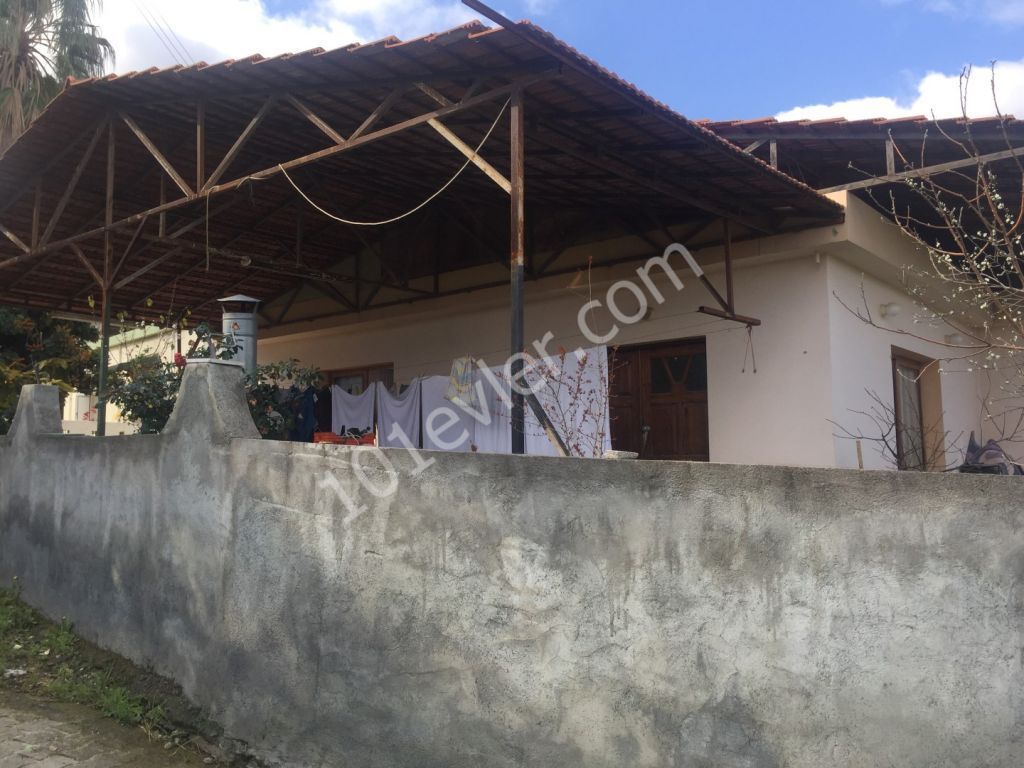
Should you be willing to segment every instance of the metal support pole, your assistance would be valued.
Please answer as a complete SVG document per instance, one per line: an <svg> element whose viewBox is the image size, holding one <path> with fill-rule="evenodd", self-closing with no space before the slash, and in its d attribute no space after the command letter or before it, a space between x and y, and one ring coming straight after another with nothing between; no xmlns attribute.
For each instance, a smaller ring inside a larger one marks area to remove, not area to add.
<svg viewBox="0 0 1024 768"><path fill-rule="evenodd" d="M101 305L101 315L100 362L99 369L96 436L105 436L109 354L110 318L113 287L112 283L113 253L112 231L107 229L104 234L104 266ZM113 210L116 123L112 118L108 123L108 146L107 151L105 224L109 227L113 220Z"/></svg>
<svg viewBox="0 0 1024 768"><path fill-rule="evenodd" d="M723 219L724 262L726 277L726 302L730 311L735 311L735 304L733 278L733 267L731 245L731 225L729 219Z"/></svg>
<svg viewBox="0 0 1024 768"><path fill-rule="evenodd" d="M510 126L511 144L511 209L510 267L511 287L511 353L513 357L511 373L513 383L521 380L524 366L521 354L524 350L524 318L523 301L525 249L524 202L524 123L522 90L515 90L511 97L511 122ZM525 419L524 396L513 387L512 392L511 425L512 454L525 454Z"/></svg>

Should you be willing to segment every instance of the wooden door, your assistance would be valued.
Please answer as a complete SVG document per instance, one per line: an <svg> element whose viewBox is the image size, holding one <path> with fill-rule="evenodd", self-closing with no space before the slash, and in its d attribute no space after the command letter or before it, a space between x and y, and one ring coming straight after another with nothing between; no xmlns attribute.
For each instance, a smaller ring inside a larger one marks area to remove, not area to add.
<svg viewBox="0 0 1024 768"><path fill-rule="evenodd" d="M635 451L646 459L709 461L709 426L708 422L706 349L703 339L618 349L613 357L613 376L610 392L613 448Z"/></svg>

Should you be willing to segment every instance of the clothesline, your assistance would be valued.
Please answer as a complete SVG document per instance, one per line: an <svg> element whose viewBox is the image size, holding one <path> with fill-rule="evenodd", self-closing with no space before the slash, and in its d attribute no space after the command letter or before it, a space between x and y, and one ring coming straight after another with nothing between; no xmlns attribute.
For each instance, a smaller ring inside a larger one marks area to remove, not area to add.
<svg viewBox="0 0 1024 768"><path fill-rule="evenodd" d="M467 370L471 377L472 402L463 407L451 401L450 376L417 377L400 394L394 395L379 381L362 393L354 396L337 385L331 387L332 412L331 421L332 431L377 429L378 443L384 447L423 447L427 449L511 453L511 384L499 368L491 368L488 377L472 366ZM579 361L577 369L560 371L558 376L569 375L568 381L542 379L538 370L528 371L539 401L558 432L572 446L577 455L600 456L610 448L610 428L607 348L597 347L586 350L585 361ZM527 454L557 455L547 434L531 410L526 412L524 430ZM429 434L439 426L431 422L432 413L444 408L443 435ZM391 432L396 425L400 426L405 440ZM556 360L548 358L542 362L552 366Z"/></svg>

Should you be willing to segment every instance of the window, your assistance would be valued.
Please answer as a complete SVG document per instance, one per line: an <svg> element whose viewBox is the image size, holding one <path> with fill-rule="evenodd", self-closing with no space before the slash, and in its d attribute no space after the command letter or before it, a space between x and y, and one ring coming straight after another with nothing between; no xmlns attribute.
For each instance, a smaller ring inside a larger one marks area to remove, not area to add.
<svg viewBox="0 0 1024 768"><path fill-rule="evenodd" d="M373 383L379 381L383 383L385 387L390 389L394 382L394 371L393 364L386 364L365 367L322 372L327 386L336 385L353 395L360 395Z"/></svg>
<svg viewBox="0 0 1024 768"><path fill-rule="evenodd" d="M926 433L923 420L922 391L921 384L925 361L894 352L892 362L893 367L895 432L898 469L921 471L927 469L927 461L925 445Z"/></svg>

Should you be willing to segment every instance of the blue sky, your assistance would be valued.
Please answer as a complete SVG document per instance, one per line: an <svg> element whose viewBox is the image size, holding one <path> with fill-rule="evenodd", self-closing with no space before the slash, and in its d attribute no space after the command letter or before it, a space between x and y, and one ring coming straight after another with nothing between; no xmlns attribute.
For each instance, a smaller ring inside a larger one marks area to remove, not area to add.
<svg viewBox="0 0 1024 768"><path fill-rule="evenodd" d="M957 111L957 74L966 63L985 68L993 58L1003 62L998 79L1004 110L1024 114L1024 0L839 0L726 3L719 0L603 2L599 0L503 0L493 4L513 19L528 17L691 118L749 118L786 113L788 117L863 116ZM171 62L168 53L140 14L162 19L179 34L190 57L212 61L258 51L266 55L321 45L327 47L394 33L404 37L444 28L474 15L454 0L243 0L106 0L100 24L119 50L118 71ZM986 93L988 73L982 70L975 77L974 113L992 113L991 102Z"/></svg>

